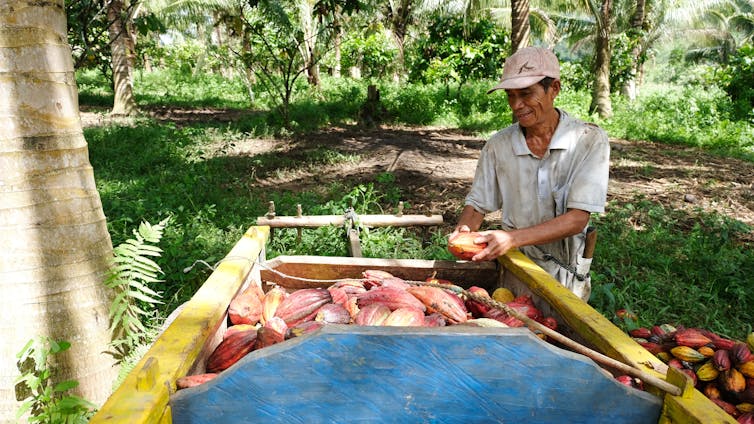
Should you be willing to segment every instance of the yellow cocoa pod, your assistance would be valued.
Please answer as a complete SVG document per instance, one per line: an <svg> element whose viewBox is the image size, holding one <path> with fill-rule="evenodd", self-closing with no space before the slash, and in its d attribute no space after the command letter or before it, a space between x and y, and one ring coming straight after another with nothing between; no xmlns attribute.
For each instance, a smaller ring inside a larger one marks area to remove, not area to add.
<svg viewBox="0 0 754 424"><path fill-rule="evenodd" d="M677 346L671 349L671 353L677 358L681 360L693 363L699 362L707 358L695 349L688 346Z"/></svg>
<svg viewBox="0 0 754 424"><path fill-rule="evenodd" d="M715 350L711 348L708 346L703 346L699 348L698 349L699 353L703 354L705 357L709 358L713 356L715 351Z"/></svg>
<svg viewBox="0 0 754 424"><path fill-rule="evenodd" d="M737 367L740 372L745 376L747 377L754 378L754 360L753 360L738 365Z"/></svg>
<svg viewBox="0 0 754 424"><path fill-rule="evenodd" d="M720 374L720 382L723 388L729 392L738 393L742 392L746 387L746 383L745 378L739 371L734 368L732 368Z"/></svg>
<svg viewBox="0 0 754 424"><path fill-rule="evenodd" d="M702 381L711 381L717 378L719 374L719 372L712 362L708 361L698 368L696 371L698 379Z"/></svg>
<svg viewBox="0 0 754 424"><path fill-rule="evenodd" d="M499 302L504 303L512 302L515 298L514 294L510 290L506 288L501 287L494 290L492 296L493 299Z"/></svg>
<svg viewBox="0 0 754 424"><path fill-rule="evenodd" d="M672 356L669 352L665 351L661 351L654 355L657 357L665 363L668 363L672 358Z"/></svg>
<svg viewBox="0 0 754 424"><path fill-rule="evenodd" d="M754 332L752 332L747 336L746 340L746 344L748 345L750 351L754 352Z"/></svg>
<svg viewBox="0 0 754 424"><path fill-rule="evenodd" d="M742 403L736 404L736 408L742 413L754 412L754 404L746 402Z"/></svg>

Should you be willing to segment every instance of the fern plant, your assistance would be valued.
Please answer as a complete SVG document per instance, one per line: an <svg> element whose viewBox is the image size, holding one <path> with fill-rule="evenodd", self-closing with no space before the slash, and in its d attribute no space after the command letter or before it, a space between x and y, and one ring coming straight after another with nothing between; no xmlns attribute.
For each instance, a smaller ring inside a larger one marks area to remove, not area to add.
<svg viewBox="0 0 754 424"><path fill-rule="evenodd" d="M112 337L110 354L120 362L137 346L145 342L149 332L143 321L153 312L143 307L163 303L159 299L162 294L150 288L150 284L163 282L158 277L164 274L161 268L153 259L161 256L162 250L157 245L170 218L167 218L154 226L147 222L142 222L134 233L136 239L129 239L114 248L113 264L105 284L115 292L115 296L111 304L109 314Z"/></svg>

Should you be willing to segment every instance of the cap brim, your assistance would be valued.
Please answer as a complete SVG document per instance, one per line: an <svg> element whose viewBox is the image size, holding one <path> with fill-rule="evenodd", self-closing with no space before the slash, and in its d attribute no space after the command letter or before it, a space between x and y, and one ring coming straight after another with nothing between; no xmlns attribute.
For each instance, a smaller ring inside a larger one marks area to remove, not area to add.
<svg viewBox="0 0 754 424"><path fill-rule="evenodd" d="M519 77L509 78L499 83L486 92L489 94L497 90L504 89L521 89L529 87L535 84L545 78L545 76L529 76L525 77Z"/></svg>

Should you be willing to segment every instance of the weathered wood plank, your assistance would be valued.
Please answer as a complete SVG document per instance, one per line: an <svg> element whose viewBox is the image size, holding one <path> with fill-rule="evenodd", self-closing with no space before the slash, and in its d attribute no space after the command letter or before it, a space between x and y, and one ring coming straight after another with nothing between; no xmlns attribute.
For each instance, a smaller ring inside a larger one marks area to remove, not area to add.
<svg viewBox="0 0 754 424"><path fill-rule="evenodd" d="M253 352L208 384L177 392L171 400L174 423L210 423L425 422L462 423L518 422L557 423L657 423L662 402L653 395L627 387L608 377L589 359L543 342L526 329L497 329L457 326L437 328L369 327L331 325L312 334Z"/></svg>

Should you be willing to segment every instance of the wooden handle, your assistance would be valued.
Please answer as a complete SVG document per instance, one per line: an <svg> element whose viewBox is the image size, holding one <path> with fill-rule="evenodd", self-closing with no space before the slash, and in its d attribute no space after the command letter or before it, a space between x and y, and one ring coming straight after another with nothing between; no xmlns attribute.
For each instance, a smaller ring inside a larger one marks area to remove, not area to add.
<svg viewBox="0 0 754 424"><path fill-rule="evenodd" d="M592 258L594 253L597 237L597 230L593 227L589 227L586 234L585 247L583 255L582 255L584 259Z"/></svg>

